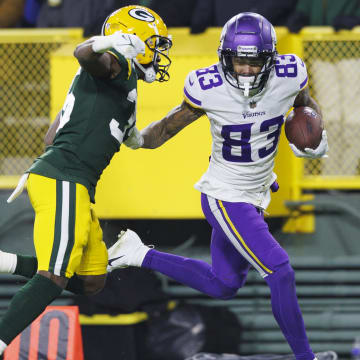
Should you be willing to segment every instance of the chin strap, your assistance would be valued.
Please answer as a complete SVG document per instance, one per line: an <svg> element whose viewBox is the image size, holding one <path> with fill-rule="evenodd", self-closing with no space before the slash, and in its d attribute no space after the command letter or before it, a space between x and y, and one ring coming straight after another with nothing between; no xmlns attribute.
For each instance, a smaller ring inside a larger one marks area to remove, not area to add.
<svg viewBox="0 0 360 360"><path fill-rule="evenodd" d="M250 84L251 83L247 82L245 83L244 84L244 96L248 97L249 96Z"/></svg>
<svg viewBox="0 0 360 360"><path fill-rule="evenodd" d="M151 83L155 81L156 79L156 73L154 67L151 65L150 67L146 68L140 64L136 59L133 60L135 63L144 74L145 78L144 80L148 83Z"/></svg>
<svg viewBox="0 0 360 360"><path fill-rule="evenodd" d="M244 96L246 96L246 97L250 96L250 83L254 83L255 80L255 76L240 76L239 74L238 78L238 82L243 86Z"/></svg>

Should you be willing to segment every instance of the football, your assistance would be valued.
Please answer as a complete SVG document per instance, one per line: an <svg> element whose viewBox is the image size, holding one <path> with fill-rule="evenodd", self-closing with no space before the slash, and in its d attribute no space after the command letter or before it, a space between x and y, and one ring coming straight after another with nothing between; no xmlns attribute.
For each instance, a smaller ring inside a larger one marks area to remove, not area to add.
<svg viewBox="0 0 360 360"><path fill-rule="evenodd" d="M286 119L285 124L285 134L289 142L295 145L298 149L303 151L306 148L316 149L320 143L322 136L323 127L323 123L321 115L317 113L314 109L305 106L296 108L290 113Z"/></svg>

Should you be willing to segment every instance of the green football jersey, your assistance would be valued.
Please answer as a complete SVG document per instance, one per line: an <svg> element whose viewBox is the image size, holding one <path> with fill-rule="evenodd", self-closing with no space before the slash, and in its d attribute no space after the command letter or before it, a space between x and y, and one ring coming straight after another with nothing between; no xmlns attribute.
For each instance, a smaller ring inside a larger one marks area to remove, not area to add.
<svg viewBox="0 0 360 360"><path fill-rule="evenodd" d="M48 177L82 184L87 187L92 202L94 202L96 185L103 171L107 166L115 153L119 151L121 143L127 138L130 130L135 126L136 118L137 84L137 77L136 72L131 63L121 56L118 56L122 71L115 79L103 79L94 77L81 68L75 76L61 112L60 123L52 145L48 146L44 154L37 158L28 171L34 173Z"/></svg>

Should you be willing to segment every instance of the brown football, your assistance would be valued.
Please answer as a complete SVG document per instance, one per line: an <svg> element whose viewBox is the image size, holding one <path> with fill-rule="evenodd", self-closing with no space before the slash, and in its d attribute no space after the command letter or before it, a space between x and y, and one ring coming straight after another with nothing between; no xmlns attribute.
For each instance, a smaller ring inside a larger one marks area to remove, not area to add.
<svg viewBox="0 0 360 360"><path fill-rule="evenodd" d="M315 149L319 144L321 140L322 136L323 127L323 123L321 115L317 113L314 109L304 106L306 107L297 107L290 113L286 119L285 124L285 134L289 142L295 145L298 149L303 151L306 148L310 148Z"/></svg>

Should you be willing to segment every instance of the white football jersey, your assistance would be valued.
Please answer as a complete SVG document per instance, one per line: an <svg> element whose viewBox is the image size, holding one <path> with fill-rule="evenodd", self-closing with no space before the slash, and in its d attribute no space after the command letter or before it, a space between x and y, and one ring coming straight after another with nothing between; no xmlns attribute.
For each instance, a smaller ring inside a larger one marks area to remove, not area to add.
<svg viewBox="0 0 360 360"><path fill-rule="evenodd" d="M190 72L185 81L184 93L185 99L191 106L203 109L210 120L212 140L212 152L209 166L206 172L195 186L198 190L217 199L233 202L248 202L265 209L270 201L270 186L277 179L273 171L275 157L277 152L280 132L284 121L284 116L292 106L297 95L307 84L308 78L305 64L300 58L293 54L277 55L275 66L272 70L264 88L260 93L251 97L243 96L242 91L230 85L226 80L220 63L201 69Z"/></svg>

